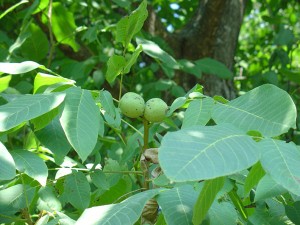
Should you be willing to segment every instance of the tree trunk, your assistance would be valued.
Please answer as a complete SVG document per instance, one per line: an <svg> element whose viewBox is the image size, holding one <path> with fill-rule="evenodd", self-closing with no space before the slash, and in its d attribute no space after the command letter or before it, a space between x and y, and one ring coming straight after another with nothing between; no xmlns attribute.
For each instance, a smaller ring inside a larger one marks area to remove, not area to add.
<svg viewBox="0 0 300 225"><path fill-rule="evenodd" d="M196 60L205 57L209 57L217 60L223 63L231 70L233 69L235 52L238 40L239 33L243 18L245 6L247 0L199 0L199 5L194 15L184 28L169 35L163 34L157 25L158 30L154 33L166 38L169 44L172 48L177 59L183 58L191 60ZM180 73L182 74L177 74L176 81L186 89L190 89L197 83L203 84L205 94L210 96L217 95L221 95L228 99L231 99L235 97L235 92L233 86L233 80L225 80L213 75L205 74L200 80L191 75ZM150 12L150 15L149 19L154 18L153 13ZM153 25L149 31L153 34Z"/></svg>

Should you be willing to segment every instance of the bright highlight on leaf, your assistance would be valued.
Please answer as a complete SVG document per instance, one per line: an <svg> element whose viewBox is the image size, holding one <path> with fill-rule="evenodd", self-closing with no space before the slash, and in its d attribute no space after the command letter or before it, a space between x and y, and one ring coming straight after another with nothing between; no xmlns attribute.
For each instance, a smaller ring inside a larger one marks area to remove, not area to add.
<svg viewBox="0 0 300 225"><path fill-rule="evenodd" d="M13 179L16 175L16 168L15 163L11 155L4 145L0 142L0 180L9 180Z"/></svg>
<svg viewBox="0 0 300 225"><path fill-rule="evenodd" d="M39 64L35 62L31 61L23 61L25 62L17 63L0 63L0 72L10 74L17 74L26 73L42 66L42 65Z"/></svg>

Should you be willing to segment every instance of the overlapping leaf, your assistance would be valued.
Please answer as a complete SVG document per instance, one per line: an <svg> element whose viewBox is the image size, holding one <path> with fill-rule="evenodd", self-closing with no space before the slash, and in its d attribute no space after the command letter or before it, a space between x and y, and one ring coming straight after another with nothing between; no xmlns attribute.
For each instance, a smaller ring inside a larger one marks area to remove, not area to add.
<svg viewBox="0 0 300 225"><path fill-rule="evenodd" d="M11 155L3 144L0 141L0 180L8 180L13 179L16 175L16 168L15 163Z"/></svg>
<svg viewBox="0 0 300 225"><path fill-rule="evenodd" d="M19 74L26 73L40 67L44 67L43 66L35 62L31 61L23 61L25 62L17 63L0 63L0 72L10 74Z"/></svg>
<svg viewBox="0 0 300 225"><path fill-rule="evenodd" d="M255 143L252 138L246 135L242 132L229 124L224 125L210 126L197 126L166 134L163 139L159 151L159 162L165 174L170 180L177 181L188 181L206 179L210 179L235 173L247 168L255 163L259 158L259 153Z"/></svg>
<svg viewBox="0 0 300 225"><path fill-rule="evenodd" d="M126 61L124 57L122 56L114 55L110 57L107 63L107 69L106 76L106 80L111 83L112 82L113 82L118 75L120 75L126 64Z"/></svg>
<svg viewBox="0 0 300 225"><path fill-rule="evenodd" d="M300 156L300 152L296 145L292 142L288 143L279 140L269 139L265 139L258 143L261 149L261 163L265 171L271 176L273 180L286 189L292 193L296 194L296 195L300 196L300 172L299 168Z"/></svg>
<svg viewBox="0 0 300 225"><path fill-rule="evenodd" d="M113 204L94 207L85 210L78 220L77 219L76 225L82 225L80 224L91 225L95 225L99 224L104 225L131 225L135 223L141 215L143 208L147 201L154 197L155 195L159 193L159 189L152 189L154 190L149 190L135 195L118 204Z"/></svg>
<svg viewBox="0 0 300 225"><path fill-rule="evenodd" d="M95 147L97 141L100 119L100 112L94 101L92 96L90 92L86 90L82 90L76 87L74 87L67 90L67 94L65 102L65 106L60 120L62 126L68 140L83 161L85 160Z"/></svg>
<svg viewBox="0 0 300 225"><path fill-rule="evenodd" d="M11 153L16 165L16 167L18 171L23 172L29 176L36 180L43 186L47 185L46 184L47 179L48 175L48 169L45 163L40 157L33 153L29 151L25 150L15 150Z"/></svg>
<svg viewBox="0 0 300 225"><path fill-rule="evenodd" d="M296 108L294 103L290 96L283 90L271 84L266 84L252 90L227 104L218 104L214 107L213 118L217 124L226 123L230 123L246 131L255 130L259 131L263 136L273 137L285 133L291 128L295 128L296 124Z"/></svg>
<svg viewBox="0 0 300 225"><path fill-rule="evenodd" d="M206 98L202 99L197 99L192 101L189 105L185 113L184 114L184 119L182 124L182 128L185 128L196 125L206 125L206 124L211 118L212 111L214 103L213 99L209 98Z"/></svg>
<svg viewBox="0 0 300 225"><path fill-rule="evenodd" d="M160 193L157 198L158 203L160 206L166 222L173 225L188 225L192 223L193 209L195 203L197 198L198 194L191 185L185 185L183 186L174 188L170 190Z"/></svg>
<svg viewBox="0 0 300 225"><path fill-rule="evenodd" d="M63 102L65 95L64 93L50 93L48 94L25 95L14 100L4 105L0 106L0 131L6 131L22 123L46 113L60 105Z"/></svg>

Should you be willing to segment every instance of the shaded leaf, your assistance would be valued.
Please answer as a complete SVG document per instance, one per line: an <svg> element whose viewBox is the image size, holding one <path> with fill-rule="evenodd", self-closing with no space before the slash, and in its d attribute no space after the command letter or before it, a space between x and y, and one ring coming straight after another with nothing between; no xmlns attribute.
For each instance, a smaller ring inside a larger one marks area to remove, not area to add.
<svg viewBox="0 0 300 225"><path fill-rule="evenodd" d="M64 93L52 93L48 94L25 95L20 97L4 105L0 106L0 131L6 131L22 123L46 113L60 105L63 102L65 95Z"/></svg>
<svg viewBox="0 0 300 225"><path fill-rule="evenodd" d="M38 192L39 197L38 201L37 205L38 204L37 208L42 211L43 210L50 212L61 211L62 207L61 203L55 194L55 190L54 187L50 186L45 186L47 187L42 187Z"/></svg>
<svg viewBox="0 0 300 225"><path fill-rule="evenodd" d="M219 224L226 225L231 225L236 224L237 218L238 220L238 214L237 216L236 210L233 205L227 202L221 202L215 201L210 208L208 213L209 215L209 219L210 225L221 225Z"/></svg>
<svg viewBox="0 0 300 225"><path fill-rule="evenodd" d="M114 55L110 57L107 63L107 66L106 79L109 83L113 82L118 75L120 75L126 64L126 61L124 57L122 56Z"/></svg>
<svg viewBox="0 0 300 225"><path fill-rule="evenodd" d="M185 59L180 59L182 60L178 60L178 63L182 66L182 70L187 73L193 74L194 75L198 78L201 78L202 76L202 71L200 66L190 61Z"/></svg>
<svg viewBox="0 0 300 225"><path fill-rule="evenodd" d="M136 62L139 55L142 51L142 47L143 46L139 45L138 46L132 54L129 59L129 61L128 59L124 68L124 74L125 74L129 73L131 68Z"/></svg>
<svg viewBox="0 0 300 225"><path fill-rule="evenodd" d="M116 113L115 112L115 106L113 102L113 98L111 94L109 94L111 93L105 90L104 90L100 92L99 99L102 106L106 113L110 114L113 117L115 117Z"/></svg>
<svg viewBox="0 0 300 225"><path fill-rule="evenodd" d="M247 195L251 190L254 186L256 186L261 179L265 174L265 172L262 167L260 162L258 162L254 165L253 165L245 181L244 188L244 195Z"/></svg>
<svg viewBox="0 0 300 225"><path fill-rule="evenodd" d="M201 223L205 218L207 213L215 199L215 198L218 193L222 188L224 185L224 181L225 181L224 177L220 177L212 180L207 180L204 185L197 199L196 203L194 207L193 218L193 224L201 224Z"/></svg>
<svg viewBox="0 0 300 225"><path fill-rule="evenodd" d="M79 172L74 172L66 177L64 184L64 192L66 195L69 202L76 208L82 210L86 209L89 206L90 202L90 186L88 181L84 174L82 172L78 171Z"/></svg>
<svg viewBox="0 0 300 225"><path fill-rule="evenodd" d="M224 79L229 79L233 77L233 75L231 71L222 63L216 60L209 58L204 58L193 62L200 68L202 72L209 74L212 74Z"/></svg>
<svg viewBox="0 0 300 225"><path fill-rule="evenodd" d="M285 210L286 214L293 223L298 224L300 220L300 202L298 201L296 202L292 205L285 205Z"/></svg>
<svg viewBox="0 0 300 225"><path fill-rule="evenodd" d="M264 136L273 137L286 132L291 128L295 128L296 124L296 108L294 103L288 93L277 87L270 84L266 84L252 90L241 96L231 101L227 104L218 104L214 107L213 118L217 124L226 123L230 123L246 131L253 130L257 130Z"/></svg>
<svg viewBox="0 0 300 225"><path fill-rule="evenodd" d="M13 158L9 152L4 145L0 142L0 180L9 180L13 179L16 175L16 166Z"/></svg>
<svg viewBox="0 0 300 225"><path fill-rule="evenodd" d="M17 170L26 174L36 180L43 186L47 185L46 184L47 179L48 175L48 169L44 161L40 157L33 153L29 151L25 150L15 150L11 152L11 153L16 165Z"/></svg>
<svg viewBox="0 0 300 225"><path fill-rule="evenodd" d="M66 94L67 92L64 109L60 119L60 122L64 131L69 142L78 154L84 162L90 153L91 153L95 146L97 141L100 121L100 112L94 101L90 91L79 89L81 88L74 87L67 89Z"/></svg>
<svg viewBox="0 0 300 225"><path fill-rule="evenodd" d="M161 192L157 197L158 204L160 205L164 217L167 224L177 225L183 225L187 224L188 225L192 223L193 208L197 198L198 194L191 185L183 185L185 186L177 187L173 188L173 189Z"/></svg>
<svg viewBox="0 0 300 225"><path fill-rule="evenodd" d="M255 142L250 137L234 127L228 124L224 125L208 126L195 126L174 132L167 133L162 140L161 146L159 149L159 162L165 174L170 180L177 181L189 181L206 179L210 179L235 173L247 168L255 163L259 158L259 153Z"/></svg>

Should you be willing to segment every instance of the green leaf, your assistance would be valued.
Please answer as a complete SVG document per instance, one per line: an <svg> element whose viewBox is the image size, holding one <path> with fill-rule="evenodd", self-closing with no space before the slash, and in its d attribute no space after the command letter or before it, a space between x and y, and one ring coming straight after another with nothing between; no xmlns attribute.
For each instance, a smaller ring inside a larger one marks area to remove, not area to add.
<svg viewBox="0 0 300 225"><path fill-rule="evenodd" d="M4 105L0 105L0 132L6 131L22 123L37 117L50 111L60 105L63 101L65 97L65 93L51 93L48 94L24 95Z"/></svg>
<svg viewBox="0 0 300 225"><path fill-rule="evenodd" d="M146 19L148 15L147 8L147 1L144 0L137 9L133 11L130 15L123 18L117 23L116 32L116 40L117 42L121 42L126 49L127 47L134 35L140 31L143 26L144 22Z"/></svg>
<svg viewBox="0 0 300 225"><path fill-rule="evenodd" d="M60 123L59 118L60 117L56 117L45 127L41 130L35 131L35 134L39 141L54 154L54 158L57 163L60 164L62 163L64 158L67 154L71 148L71 146L68 141Z"/></svg>
<svg viewBox="0 0 300 225"><path fill-rule="evenodd" d="M196 125L206 125L207 123L211 118L212 111L214 104L214 102L212 98L206 98L202 99L196 99L191 102L188 107L184 114L184 118L182 124L182 128L185 128L190 127Z"/></svg>
<svg viewBox="0 0 300 225"><path fill-rule="evenodd" d="M34 126L34 130L36 131L41 129L45 127L58 115L59 111L59 107L56 108L42 115L31 120L30 121Z"/></svg>
<svg viewBox="0 0 300 225"><path fill-rule="evenodd" d="M80 224L91 225L99 224L104 225L131 225L135 223L139 218L146 203L149 200L159 193L160 189L152 189L154 190L149 190L136 194L122 202L117 204L113 204L93 207L85 210L79 218L75 224L76 225L82 225Z"/></svg>
<svg viewBox="0 0 300 225"><path fill-rule="evenodd" d="M151 57L155 59L159 59L162 62L169 68L175 69L179 69L179 66L176 60L170 55L162 49L155 43L151 41L138 37L136 39L137 44L142 45L143 51L145 53Z"/></svg>
<svg viewBox="0 0 300 225"><path fill-rule="evenodd" d="M266 174L259 182L256 189L255 194L254 202L255 200L255 202L269 198L275 197L279 195L283 194L287 192L285 188L284 188L273 180L270 175Z"/></svg>
<svg viewBox="0 0 300 225"><path fill-rule="evenodd" d="M73 85L75 84L75 81L62 77L55 76L43 73L37 73L37 74L34 80L34 93L44 91L48 86L59 83Z"/></svg>
<svg viewBox="0 0 300 225"><path fill-rule="evenodd" d="M91 174L91 179L94 185L104 190L108 190L110 187L109 182L107 180L106 176L103 172L102 170L96 170L92 173Z"/></svg>
<svg viewBox="0 0 300 225"><path fill-rule="evenodd" d="M11 155L4 145L0 142L0 180L9 180L13 179L16 175L16 166L12 156Z"/></svg>
<svg viewBox="0 0 300 225"><path fill-rule="evenodd" d="M0 92L1 92L7 89L9 86L10 81L12 77L13 76L10 75L6 76L0 77Z"/></svg>
<svg viewBox="0 0 300 225"><path fill-rule="evenodd" d="M185 186L177 187L173 188L173 189L161 192L157 197L157 201L161 209L167 224L178 225L188 225L192 223L193 207L195 203L198 194L191 185L183 185Z"/></svg>
<svg viewBox="0 0 300 225"><path fill-rule="evenodd" d="M192 74L198 78L201 78L202 76L202 71L200 66L190 61L185 59L180 59L182 60L178 60L178 62L181 66L183 68L181 68L184 72Z"/></svg>
<svg viewBox="0 0 300 225"><path fill-rule="evenodd" d="M46 184L47 179L48 175L48 169L44 161L40 157L33 153L27 150L15 150L11 152L12 156L13 157L16 164L16 167L18 171L23 172L29 176L36 180L43 186L47 185Z"/></svg>
<svg viewBox="0 0 300 225"><path fill-rule="evenodd" d="M16 184L16 185L7 188L3 190L0 190L0 210L1 214L12 215L21 210L22 209L27 208L27 204L25 203L31 203L35 193L35 188L25 185L20 184Z"/></svg>
<svg viewBox="0 0 300 225"><path fill-rule="evenodd" d="M204 187L202 189L197 199L196 203L194 207L193 218L193 224L201 224L201 223L205 218L207 213L211 206L214 201L215 198L218 193L222 188L224 185L225 180L224 177L221 177L210 180L205 181Z"/></svg>
<svg viewBox="0 0 300 225"><path fill-rule="evenodd" d="M107 65L106 80L110 83L111 83L115 80L118 75L120 75L124 68L126 64L126 61L124 57L122 56L114 55L110 57L107 63Z"/></svg>
<svg viewBox="0 0 300 225"><path fill-rule="evenodd" d="M265 174L265 172L262 167L260 162L258 162L254 165L253 165L245 181L244 188L244 195L247 195L251 190L254 186L256 186L261 179Z"/></svg>
<svg viewBox="0 0 300 225"><path fill-rule="evenodd" d="M234 189L232 189L228 194L232 202L237 210L245 221L246 220L248 219L248 214L242 202L242 201L238 195L236 190Z"/></svg>
<svg viewBox="0 0 300 225"><path fill-rule="evenodd" d="M291 128L296 128L296 108L294 103L290 96L283 90L271 84L266 84L252 90L238 98L231 101L227 104L218 104L214 107L213 118L217 124L226 123L230 123L246 131L253 130L257 130L264 136L273 137L285 133Z"/></svg>
<svg viewBox="0 0 300 225"><path fill-rule="evenodd" d="M51 20L53 32L56 39L59 43L65 44L71 46L72 48L75 52L79 50L80 46L76 43L75 38L76 25L75 22L74 17L71 11L66 9L60 2L53 2L52 7L52 16Z"/></svg>
<svg viewBox="0 0 300 225"><path fill-rule="evenodd" d="M93 150L96 144L97 140L100 121L100 113L99 109L96 105L90 92L86 90L82 90L76 87L72 87L66 91L67 95L66 96L64 109L60 119L61 124L69 142L84 162Z"/></svg>
<svg viewBox="0 0 300 225"><path fill-rule="evenodd" d="M141 45L138 45L138 46L127 61L123 71L125 75L126 74L129 73L131 68L136 62L139 55L142 51L143 50Z"/></svg>
<svg viewBox="0 0 300 225"><path fill-rule="evenodd" d="M231 71L222 63L216 60L209 58L204 58L194 62L202 71L203 72L208 74L212 74L224 79L229 79L233 77L233 75Z"/></svg>
<svg viewBox="0 0 300 225"><path fill-rule="evenodd" d="M111 114L110 115L114 118L116 115L114 102L113 104L113 98L110 92L109 92L105 90L104 90L100 92L99 99L102 106L105 111L105 113Z"/></svg>
<svg viewBox="0 0 300 225"><path fill-rule="evenodd" d="M295 224L298 224L300 220L300 201L295 202L293 205L285 205L285 210L286 214L291 221Z"/></svg>
<svg viewBox="0 0 300 225"><path fill-rule="evenodd" d="M61 211L62 207L61 203L55 194L55 190L54 187L50 186L45 186L47 187L41 187L39 191L38 192L39 197L37 205L38 205L37 207L40 211L44 210L48 212L50 212Z"/></svg>
<svg viewBox="0 0 300 225"><path fill-rule="evenodd" d="M25 62L17 63L4 63L0 62L0 72L10 74L21 74L26 73L35 69L43 67L43 66L35 62L31 61L23 61Z"/></svg>
<svg viewBox="0 0 300 225"><path fill-rule="evenodd" d="M30 3L29 2L28 0L23 0L13 5L7 9L2 13L0 15L0 20L7 14L9 13L19 6L26 3Z"/></svg>
<svg viewBox="0 0 300 225"><path fill-rule="evenodd" d="M88 181L84 174L82 172L78 171L79 172L74 172L66 177L64 185L64 192L66 195L69 202L76 208L80 210L84 210L85 209L89 206L90 202L90 186Z"/></svg>
<svg viewBox="0 0 300 225"><path fill-rule="evenodd" d="M27 59L34 61L38 61L42 60L46 58L49 50L49 43L46 35L41 29L41 28L33 23L31 23L28 29L28 32L30 32L30 35L23 43L20 48L23 56Z"/></svg>
<svg viewBox="0 0 300 225"><path fill-rule="evenodd" d="M184 105L187 99L186 97L178 97L178 99L177 97L171 105L168 111L167 112L167 116L168 116L172 115L173 112L179 108Z"/></svg>
<svg viewBox="0 0 300 225"><path fill-rule="evenodd" d="M299 168L300 156L300 152L296 145L293 142L287 143L283 141L270 139L265 139L257 143L260 145L261 153L261 163L265 171L271 176L273 180L286 189L291 192L299 196L300 196L300 172Z"/></svg>
<svg viewBox="0 0 300 225"><path fill-rule="evenodd" d="M238 214L237 216L236 210L233 205L228 202L222 202L214 201L214 202L209 210L208 214L209 216L209 224L212 225L221 225L219 224L226 225L231 225L236 224L236 222L238 219Z"/></svg>
<svg viewBox="0 0 300 225"><path fill-rule="evenodd" d="M173 132L167 133L162 140L161 146L159 149L159 161L162 169L167 177L172 181L193 181L205 179L210 179L235 173L245 169L257 162L259 158L259 152L256 146L257 143L250 137L234 127L228 124L226 125L206 126L196 126Z"/></svg>

